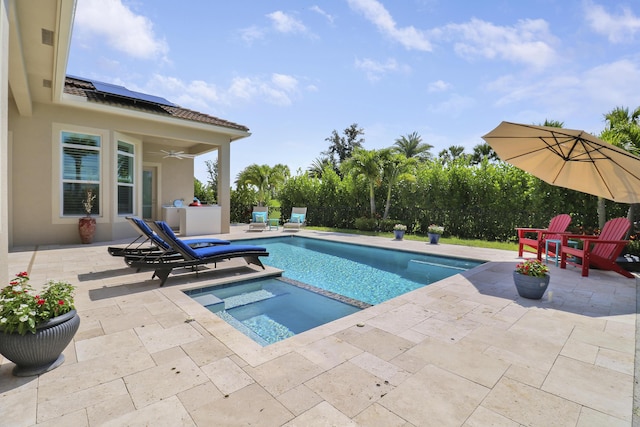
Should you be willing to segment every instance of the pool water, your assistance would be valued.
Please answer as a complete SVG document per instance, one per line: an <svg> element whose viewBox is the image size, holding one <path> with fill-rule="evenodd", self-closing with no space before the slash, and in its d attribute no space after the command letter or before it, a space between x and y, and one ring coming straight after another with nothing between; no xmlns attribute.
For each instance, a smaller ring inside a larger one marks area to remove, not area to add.
<svg viewBox="0 0 640 427"><path fill-rule="evenodd" d="M472 268L484 263L479 261L429 255L294 236L273 238L241 240L242 244L255 244L266 248L270 255L261 259L264 264L283 270L283 277L261 279L188 291L186 293L255 341L262 345L268 345L382 302Z"/></svg>
<svg viewBox="0 0 640 427"><path fill-rule="evenodd" d="M358 307L287 282L277 278L267 278L242 282L241 284L233 284L188 291L186 293L233 326L263 346L271 344L361 310L364 306Z"/></svg>
<svg viewBox="0 0 640 427"><path fill-rule="evenodd" d="M294 236L248 240L242 240L242 244L255 244L265 247L270 255L261 259L264 264L283 270L283 276L326 290L374 305L416 289L470 269L482 264L484 262L387 249Z"/></svg>

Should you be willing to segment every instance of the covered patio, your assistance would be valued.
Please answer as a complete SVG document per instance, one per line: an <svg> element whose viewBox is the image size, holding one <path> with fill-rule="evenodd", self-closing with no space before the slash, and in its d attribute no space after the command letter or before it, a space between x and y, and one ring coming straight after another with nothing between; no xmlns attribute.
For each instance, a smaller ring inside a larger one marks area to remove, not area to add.
<svg viewBox="0 0 640 427"><path fill-rule="evenodd" d="M516 252L482 249L302 230L298 235L484 260L492 262L280 342L263 348L183 294L181 290L275 273L274 269L260 270L235 259L195 276L192 272L174 274L162 289L148 272L137 273L107 254L106 246L126 241L73 246L23 247L9 254L9 272L29 271L35 286L50 278L68 280L77 285L76 304L81 317L80 329L65 352L66 362L60 367L39 377L16 378L11 375L12 363L4 359L0 367L0 412L5 425L142 426L264 425L469 426L489 425L570 426L630 426L638 405L634 398L637 321L637 280L594 269L586 279L573 266L563 270L551 265L551 285L541 301L520 299L513 284L512 272L519 259ZM247 238L246 226L237 226L221 238ZM276 230L262 232L264 237L283 234Z"/></svg>

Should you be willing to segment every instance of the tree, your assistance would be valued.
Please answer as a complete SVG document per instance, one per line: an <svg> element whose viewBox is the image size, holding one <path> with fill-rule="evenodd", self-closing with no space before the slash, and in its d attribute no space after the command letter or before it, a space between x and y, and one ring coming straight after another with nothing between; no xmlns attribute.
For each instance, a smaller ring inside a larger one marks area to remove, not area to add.
<svg viewBox="0 0 640 427"><path fill-rule="evenodd" d="M288 166L280 164L271 167L265 164L261 165L253 164L248 166L237 175L236 182L238 186L244 187L251 185L255 187L257 191L258 201L258 206L263 206L271 197L275 197L278 191L291 174Z"/></svg>
<svg viewBox="0 0 640 427"><path fill-rule="evenodd" d="M497 155L490 145L486 143L482 143L477 145L473 148L473 153L471 157L471 164L479 164L485 159L491 161L495 161L499 159Z"/></svg>
<svg viewBox="0 0 640 427"><path fill-rule="evenodd" d="M213 200L217 200L218 182L218 164L217 159L212 161L208 160L205 161L205 165L207 170L208 180L207 185L209 189L213 196Z"/></svg>
<svg viewBox="0 0 640 427"><path fill-rule="evenodd" d="M545 119L545 122L542 124L538 124L541 126L552 127L563 128L564 124L564 122L553 120Z"/></svg>
<svg viewBox="0 0 640 427"><path fill-rule="evenodd" d="M465 158L464 151L464 146L451 145L448 149L443 149L438 155L439 158L442 164L447 165L445 164L451 163L459 159Z"/></svg>
<svg viewBox="0 0 640 427"><path fill-rule="evenodd" d="M333 130L332 135L324 140L329 141L330 145L327 151L321 153L331 160L331 162L335 170L338 171L341 164L346 160L351 157L353 151L358 148L362 148L364 142L364 138L358 138L362 135L364 135L364 130L357 127L359 126L355 123L343 131L344 136L339 135L336 130Z"/></svg>
<svg viewBox="0 0 640 427"><path fill-rule="evenodd" d="M393 186L402 180L415 181L415 176L410 171L417 161L414 157L408 158L402 154L395 154L389 149L379 151L383 170L383 176L387 183L387 195L383 217L383 219L387 219L389 214Z"/></svg>
<svg viewBox="0 0 640 427"><path fill-rule="evenodd" d="M420 160L425 160L431 158L431 154L430 151L433 146L426 143L422 143L422 139L417 132L413 132L410 134L397 138L394 143L394 149L397 153L402 154L408 158L412 158L414 157Z"/></svg>
<svg viewBox="0 0 640 427"><path fill-rule="evenodd" d="M322 178L324 172L327 167L333 167L331 160L327 157L317 157L307 169L310 177Z"/></svg>
<svg viewBox="0 0 640 427"><path fill-rule="evenodd" d="M356 176L362 176L367 180L369 192L371 217L374 218L376 213L375 192L375 188L380 183L382 175L382 169L380 159L380 152L373 150L367 150L360 148L356 148L350 157L344 162L342 167L346 173L350 173Z"/></svg>
<svg viewBox="0 0 640 427"><path fill-rule="evenodd" d="M636 155L640 155L640 105L630 114L628 108L620 107L616 107L604 116L606 124L605 129L601 134L600 138ZM630 204L626 218L633 224L634 216L639 204ZM602 200L602 208L599 200L599 224L602 229L605 223L604 206L604 200Z"/></svg>

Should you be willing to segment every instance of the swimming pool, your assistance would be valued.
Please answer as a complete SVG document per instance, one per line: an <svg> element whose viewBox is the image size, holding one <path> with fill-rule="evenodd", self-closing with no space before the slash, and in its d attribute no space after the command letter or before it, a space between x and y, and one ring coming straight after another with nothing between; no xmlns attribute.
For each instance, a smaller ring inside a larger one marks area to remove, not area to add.
<svg viewBox="0 0 640 427"><path fill-rule="evenodd" d="M305 331L359 311L367 306L357 302L345 302L317 291L312 291L303 285L284 279L271 277L263 279L256 279L235 284L222 285L184 292L189 296L242 332L263 346L274 343Z"/></svg>
<svg viewBox="0 0 640 427"><path fill-rule="evenodd" d="M262 260L264 264L284 270L283 276L374 305L482 264L482 261L461 259L337 242L296 236L288 236L274 238L242 240L242 244L254 244L266 247L270 255Z"/></svg>
<svg viewBox="0 0 640 427"><path fill-rule="evenodd" d="M264 264L283 270L283 279L269 278L186 291L191 297L261 345L273 343L353 313L482 264L482 261L437 256L294 236L241 240L242 244L254 244L266 247L270 255L262 260Z"/></svg>

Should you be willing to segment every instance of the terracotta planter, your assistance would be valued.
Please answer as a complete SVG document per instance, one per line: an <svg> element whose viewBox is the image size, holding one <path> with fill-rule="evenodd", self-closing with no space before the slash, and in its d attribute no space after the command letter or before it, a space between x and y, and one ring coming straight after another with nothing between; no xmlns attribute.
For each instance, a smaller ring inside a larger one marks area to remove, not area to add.
<svg viewBox="0 0 640 427"><path fill-rule="evenodd" d="M535 277L521 274L514 271L513 273L514 283L518 293L521 297L531 299L541 299L549 285L550 277L547 273L544 277Z"/></svg>
<svg viewBox="0 0 640 427"><path fill-rule="evenodd" d="M29 376L38 375L54 369L62 364L65 359L62 353L70 342L77 331L80 323L80 318L75 309L67 313L53 318L38 326L35 335L29 332L24 335L14 333L8 334L0 333L0 354L17 365L13 370L13 376Z"/></svg>
<svg viewBox="0 0 640 427"><path fill-rule="evenodd" d="M79 219L79 232L82 244L87 244L92 243L94 237L96 226L96 220L91 217L84 217Z"/></svg>

